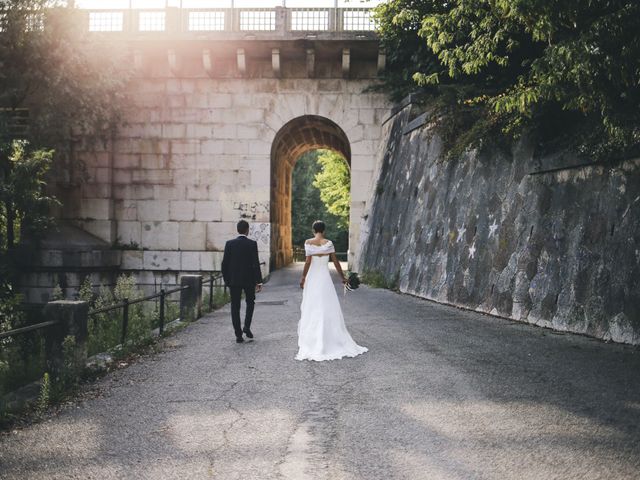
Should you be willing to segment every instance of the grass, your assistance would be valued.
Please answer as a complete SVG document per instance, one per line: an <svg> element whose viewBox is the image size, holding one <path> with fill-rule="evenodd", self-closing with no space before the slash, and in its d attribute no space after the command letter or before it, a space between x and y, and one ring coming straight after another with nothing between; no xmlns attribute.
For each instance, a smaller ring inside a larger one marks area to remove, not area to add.
<svg viewBox="0 0 640 480"><path fill-rule="evenodd" d="M386 277L381 272L377 271L365 271L361 276L361 282L373 288L380 288L392 290L397 290L398 287L399 275L395 275L391 280Z"/></svg>

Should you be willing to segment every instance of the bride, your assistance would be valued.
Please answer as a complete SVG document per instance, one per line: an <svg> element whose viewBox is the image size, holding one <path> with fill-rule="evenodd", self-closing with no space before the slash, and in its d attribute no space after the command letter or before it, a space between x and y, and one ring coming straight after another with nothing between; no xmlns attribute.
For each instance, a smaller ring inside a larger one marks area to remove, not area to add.
<svg viewBox="0 0 640 480"><path fill-rule="evenodd" d="M328 264L330 258L343 281L346 283L341 266L335 254L335 249L332 242L324 237L325 225L322 221L316 221L313 225L315 237L305 242L306 260L300 286L303 290L303 297L301 307L301 316L298 327L298 341L299 351L295 358L299 360L313 360L318 361L338 359L345 357L354 357L367 351L367 348L357 345L347 331L338 297L331 279Z"/></svg>

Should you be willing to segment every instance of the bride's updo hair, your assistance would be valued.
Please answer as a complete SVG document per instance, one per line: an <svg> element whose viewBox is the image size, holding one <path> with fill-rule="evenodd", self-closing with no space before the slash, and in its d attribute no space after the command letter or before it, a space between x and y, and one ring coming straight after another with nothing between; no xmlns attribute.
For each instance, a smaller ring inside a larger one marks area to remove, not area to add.
<svg viewBox="0 0 640 480"><path fill-rule="evenodd" d="M318 220L314 222L312 228L314 232L315 233L324 233L325 229L325 223L322 221Z"/></svg>

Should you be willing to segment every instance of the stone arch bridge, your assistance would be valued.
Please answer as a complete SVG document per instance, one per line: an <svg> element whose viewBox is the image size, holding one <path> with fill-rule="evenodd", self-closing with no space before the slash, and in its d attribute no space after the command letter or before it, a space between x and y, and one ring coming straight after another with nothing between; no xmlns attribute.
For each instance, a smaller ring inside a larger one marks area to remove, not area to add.
<svg viewBox="0 0 640 480"><path fill-rule="evenodd" d="M386 62L366 9L278 9L225 9L191 10L172 8L155 11L84 11L86 24L98 41L112 42L115 48L129 50L136 73L129 86L130 107L125 113L125 125L108 145L88 147L77 153L87 166L88 181L75 188L58 188L64 206L59 215L65 223L92 235L89 246L73 248L95 252L87 256L104 267L110 263L115 270L139 272L142 283L153 284L166 273L218 270L225 241L235 234L235 223L245 217L252 223L252 234L258 241L264 273L292 262L291 228L291 174L297 158L306 151L319 148L333 149L346 157L352 171L349 263L356 261L361 219L369 196L382 124L390 109L384 94L369 91ZM61 264L55 251L70 244L64 239L62 246L53 244L40 260L41 266L51 263L64 269L96 267L79 259ZM107 245L118 244L123 250L114 253L95 255ZM32 289L37 301L44 300L45 290ZM79 278L66 276L65 285L72 288Z"/></svg>

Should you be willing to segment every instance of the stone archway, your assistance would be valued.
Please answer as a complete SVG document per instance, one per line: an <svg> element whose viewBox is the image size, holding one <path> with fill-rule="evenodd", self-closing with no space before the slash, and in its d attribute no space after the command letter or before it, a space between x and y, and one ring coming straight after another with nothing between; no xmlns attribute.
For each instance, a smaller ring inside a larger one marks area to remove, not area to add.
<svg viewBox="0 0 640 480"><path fill-rule="evenodd" d="M304 115L287 122L278 132L273 141L271 151L271 189L270 210L271 232L271 269L277 269L287 265L293 261L293 249L291 233L291 212L292 174L296 161L307 151L318 149L327 149L334 150L342 155L351 166L351 150L349 141L344 131L335 123L327 118L315 115Z"/></svg>

